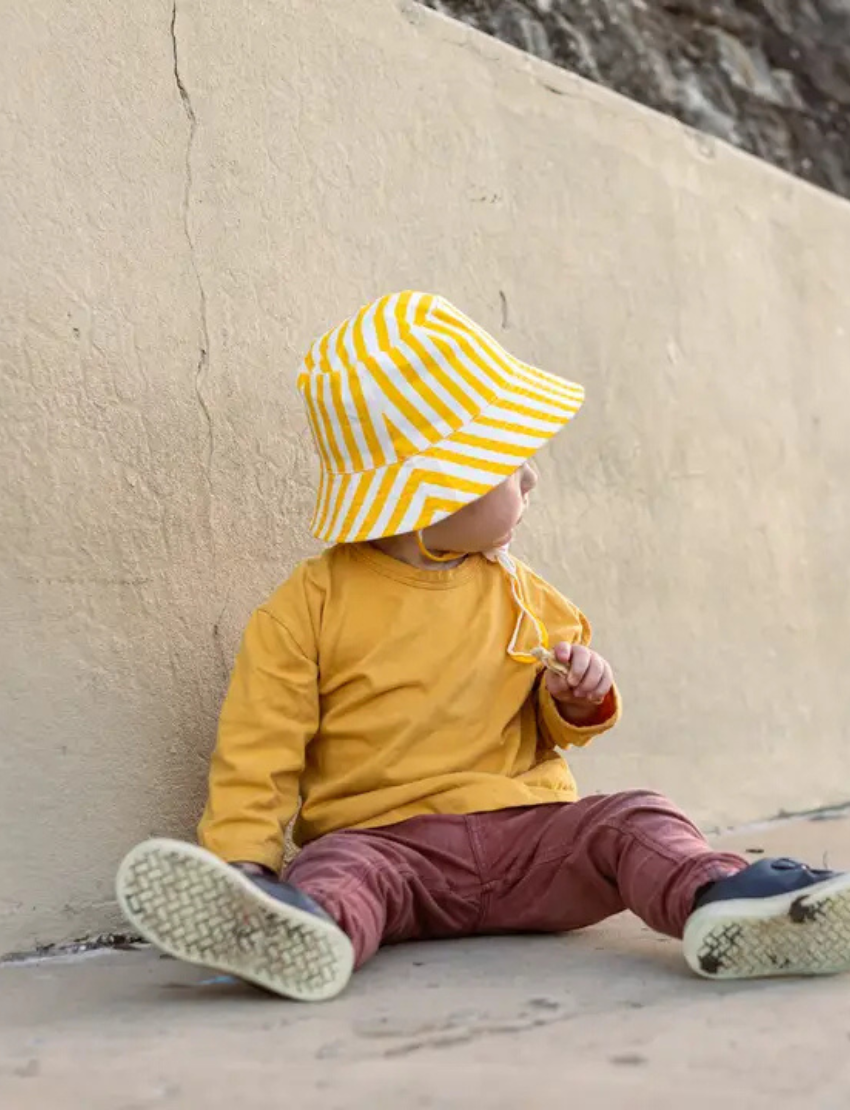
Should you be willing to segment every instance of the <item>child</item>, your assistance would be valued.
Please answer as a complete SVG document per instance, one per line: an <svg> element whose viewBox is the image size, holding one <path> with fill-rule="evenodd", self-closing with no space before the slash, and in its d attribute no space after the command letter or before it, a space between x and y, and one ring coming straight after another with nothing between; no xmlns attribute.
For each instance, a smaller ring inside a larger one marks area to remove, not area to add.
<svg viewBox="0 0 850 1110"><path fill-rule="evenodd" d="M219 969L291 998L317 1000L334 997L380 945L418 938L579 929L628 908L661 933L684 938L684 956L696 973L716 979L850 970L850 874L813 870L790 859L747 861L710 848L695 826L665 798L644 790L579 800L573 778L558 750L586 743L617 723L621 706L609 664L590 647L590 626L580 611L508 552L537 479L531 459L575 414L583 401L582 388L522 363L440 297L405 292L378 300L314 343L298 380L322 465L313 533L334 547L301 565L248 623L223 709L198 847L167 840L149 840L131 851L118 873L118 898L127 917L145 937L178 958ZM302 850L280 878L285 830L297 807L303 799L294 834Z"/></svg>

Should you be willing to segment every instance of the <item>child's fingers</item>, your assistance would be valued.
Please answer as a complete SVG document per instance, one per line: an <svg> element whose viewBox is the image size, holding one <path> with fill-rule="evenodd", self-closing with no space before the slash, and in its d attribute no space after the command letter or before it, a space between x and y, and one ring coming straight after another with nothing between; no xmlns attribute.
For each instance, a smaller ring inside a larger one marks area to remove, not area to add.
<svg viewBox="0 0 850 1110"><path fill-rule="evenodd" d="M589 698L596 690L605 675L605 663L603 659L594 653L590 653L590 658L580 680L573 688L574 695L580 698ZM570 679L573 679L573 668L571 667Z"/></svg>
<svg viewBox="0 0 850 1110"><path fill-rule="evenodd" d="M613 675L610 665L598 654L581 645L558 643L552 650L557 662L567 669L565 674L548 669L544 680L553 698L567 701L575 699L599 704L606 698L613 684Z"/></svg>
<svg viewBox="0 0 850 1110"><path fill-rule="evenodd" d="M594 657L594 653L581 645L571 645L569 668L569 682L575 694L582 683Z"/></svg>
<svg viewBox="0 0 850 1110"><path fill-rule="evenodd" d="M570 644L563 642L555 645L552 650L556 666L547 668L545 679L549 691L555 698L562 698L570 694L569 672L572 649Z"/></svg>
<svg viewBox="0 0 850 1110"><path fill-rule="evenodd" d="M613 685L613 673L609 664L602 659L603 667L602 676L594 688L586 695L587 699L597 704L603 702L609 693Z"/></svg>
<svg viewBox="0 0 850 1110"><path fill-rule="evenodd" d="M556 700L568 697L572 693L568 680L567 675L560 674L551 670L547 670L544 679L549 692Z"/></svg>

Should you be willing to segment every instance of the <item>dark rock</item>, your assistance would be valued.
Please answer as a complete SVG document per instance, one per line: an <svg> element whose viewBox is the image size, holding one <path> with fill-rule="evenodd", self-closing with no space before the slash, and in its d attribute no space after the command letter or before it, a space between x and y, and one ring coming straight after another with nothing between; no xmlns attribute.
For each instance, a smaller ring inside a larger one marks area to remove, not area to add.
<svg viewBox="0 0 850 1110"><path fill-rule="evenodd" d="M722 139L822 187L850 198L850 0L423 0L428 6Z"/></svg>

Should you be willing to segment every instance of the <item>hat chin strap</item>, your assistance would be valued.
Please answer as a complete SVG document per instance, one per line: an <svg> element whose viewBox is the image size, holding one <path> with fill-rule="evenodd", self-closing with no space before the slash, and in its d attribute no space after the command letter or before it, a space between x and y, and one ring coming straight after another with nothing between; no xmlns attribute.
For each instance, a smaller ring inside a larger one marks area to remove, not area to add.
<svg viewBox="0 0 850 1110"><path fill-rule="evenodd" d="M421 530L416 530L415 535L420 553L429 560L436 563L444 563L461 559L465 557L465 553L449 553L437 554L430 551L425 544Z"/></svg>
<svg viewBox="0 0 850 1110"><path fill-rule="evenodd" d="M533 611L525 596L514 561L509 552L509 545L502 546L483 553L485 558L500 565L507 575L510 585L512 596L519 611L517 621L507 651L510 657L519 662L530 664L538 664L545 661L550 654L548 633L544 625ZM537 646L529 651L517 650L517 642L521 632L524 619L528 619L532 624L538 641Z"/></svg>
<svg viewBox="0 0 850 1110"><path fill-rule="evenodd" d="M551 655L547 630L530 606L524 594L515 563L509 552L509 544L482 553L487 560L499 564L507 575L513 599L519 611L517 620L507 650L508 656L521 663L538 665L542 663L546 664ZM417 530L415 534L418 547L424 557L435 563L444 563L456 560L464 557L463 553L451 553L437 554L430 551L426 545L421 531ZM516 648L525 618L531 622L538 641L537 646L529 651L521 651Z"/></svg>
<svg viewBox="0 0 850 1110"><path fill-rule="evenodd" d="M549 649L549 635L546 631L546 627L528 603L517 573L516 564L509 551L509 544L502 547L495 547L481 554L491 563L498 563L507 576L514 602L519 611L514 628L514 633L507 647L507 654L518 663L543 664L548 665L547 661L552 655ZM433 563L450 563L465 556L461 551L440 555L428 551L422 532L415 532L416 543L421 553ZM531 621L537 637L537 646L528 652L520 652L516 646L525 618Z"/></svg>

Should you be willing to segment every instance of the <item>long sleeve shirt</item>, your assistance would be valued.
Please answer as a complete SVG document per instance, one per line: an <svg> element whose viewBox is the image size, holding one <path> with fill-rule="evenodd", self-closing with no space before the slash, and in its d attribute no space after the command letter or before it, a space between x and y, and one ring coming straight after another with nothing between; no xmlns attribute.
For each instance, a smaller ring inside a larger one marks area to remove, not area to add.
<svg viewBox="0 0 850 1110"><path fill-rule="evenodd" d="M613 690L589 727L575 727L563 719L536 667L513 660L505 651L516 622L516 611L504 570L478 555L451 569L422 570L397 561L367 544L339 545L304 563L249 620L221 714L217 742L211 763L208 800L199 831L200 843L227 861L252 861L276 870L282 863L284 830L302 801L294 835L298 845L336 830L392 824L420 814L459 814L534 804L576 800L576 782L558 750L585 743L617 722L620 696ZM524 595L549 632L550 642L589 643L591 630L584 616L552 587L519 562Z"/></svg>

